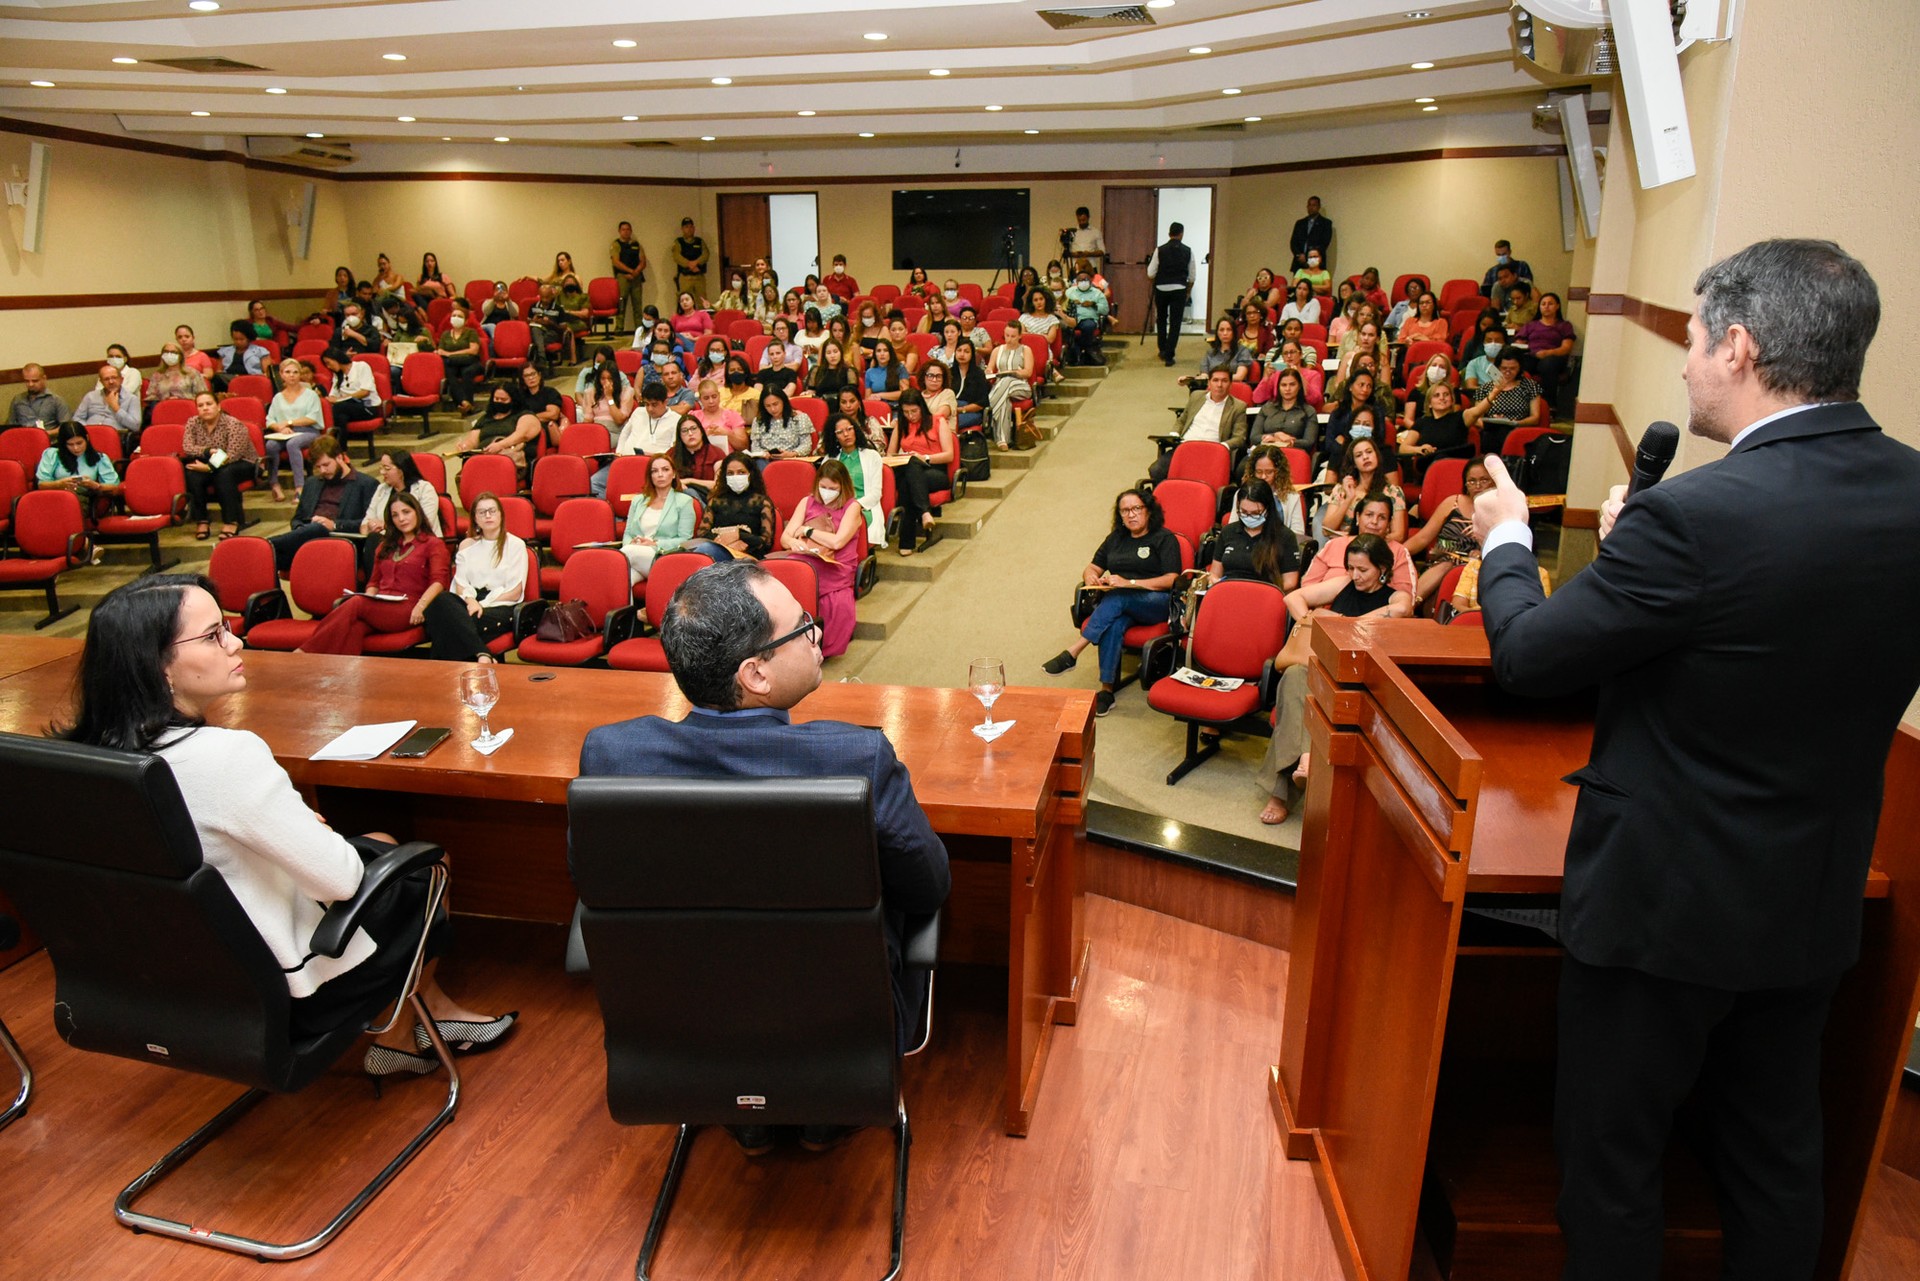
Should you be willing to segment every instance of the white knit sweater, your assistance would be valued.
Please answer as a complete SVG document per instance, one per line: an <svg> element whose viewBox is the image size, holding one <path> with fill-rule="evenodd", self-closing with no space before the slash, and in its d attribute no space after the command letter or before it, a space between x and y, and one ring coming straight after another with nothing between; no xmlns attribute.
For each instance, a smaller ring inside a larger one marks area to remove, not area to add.
<svg viewBox="0 0 1920 1281"><path fill-rule="evenodd" d="M323 982L356 966L374 953L374 944L364 931L357 929L340 959L308 955L310 942L328 904L351 897L362 880L364 864L355 847L324 824L304 802L262 738L245 731L208 726L189 732L156 749L169 763L198 833L204 862L220 874L285 971L292 997L310 996Z"/></svg>

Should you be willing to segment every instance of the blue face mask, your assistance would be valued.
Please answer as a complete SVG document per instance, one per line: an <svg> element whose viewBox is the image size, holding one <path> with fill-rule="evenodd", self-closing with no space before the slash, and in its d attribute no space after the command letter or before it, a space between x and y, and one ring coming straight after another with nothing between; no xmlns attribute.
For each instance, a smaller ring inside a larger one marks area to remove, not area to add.
<svg viewBox="0 0 1920 1281"><path fill-rule="evenodd" d="M1256 531L1263 527L1268 517L1263 513L1258 515L1247 515L1243 513L1240 517L1240 522L1248 531Z"/></svg>
<svg viewBox="0 0 1920 1281"><path fill-rule="evenodd" d="M1352 427L1350 433L1350 440L1367 440L1372 438L1374 433L1371 425L1363 423Z"/></svg>
<svg viewBox="0 0 1920 1281"><path fill-rule="evenodd" d="M1510 265L1512 261L1510 254L1501 254L1497 256L1497 263L1500 265Z"/></svg>

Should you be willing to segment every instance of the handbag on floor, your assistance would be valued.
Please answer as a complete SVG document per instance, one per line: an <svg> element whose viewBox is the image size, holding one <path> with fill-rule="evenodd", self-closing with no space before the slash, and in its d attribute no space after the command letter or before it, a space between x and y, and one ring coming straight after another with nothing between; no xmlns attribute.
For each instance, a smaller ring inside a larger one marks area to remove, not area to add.
<svg viewBox="0 0 1920 1281"><path fill-rule="evenodd" d="M982 430L969 429L959 432L959 474L969 481L987 481L991 474L991 449L986 435Z"/></svg>

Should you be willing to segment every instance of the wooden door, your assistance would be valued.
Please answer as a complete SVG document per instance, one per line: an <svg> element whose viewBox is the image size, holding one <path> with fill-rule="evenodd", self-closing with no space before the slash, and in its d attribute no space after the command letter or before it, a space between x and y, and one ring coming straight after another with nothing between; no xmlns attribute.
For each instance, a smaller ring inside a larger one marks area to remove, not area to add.
<svg viewBox="0 0 1920 1281"><path fill-rule="evenodd" d="M1157 189L1150 187L1108 186L1103 189L1102 212L1102 231L1109 255L1105 273L1113 289L1114 333L1139 333L1144 323L1151 288L1144 271L1158 242L1156 232Z"/></svg>
<svg viewBox="0 0 1920 1281"><path fill-rule="evenodd" d="M771 250L769 199L765 193L728 193L718 195L718 229L722 283L720 288L725 288L724 274L737 267L746 268L757 258L770 256Z"/></svg>

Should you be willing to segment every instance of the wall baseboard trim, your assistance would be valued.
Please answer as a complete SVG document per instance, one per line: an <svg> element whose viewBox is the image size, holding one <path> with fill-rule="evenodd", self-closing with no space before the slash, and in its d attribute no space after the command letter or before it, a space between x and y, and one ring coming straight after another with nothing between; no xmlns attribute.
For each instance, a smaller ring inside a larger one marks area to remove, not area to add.
<svg viewBox="0 0 1920 1281"><path fill-rule="evenodd" d="M1589 293L1585 299L1589 316L1622 316L1646 330L1677 345L1687 346L1687 327L1691 313L1670 308L1628 295L1608 293Z"/></svg>
<svg viewBox="0 0 1920 1281"><path fill-rule="evenodd" d="M1609 426L1623 464L1631 474L1634 465L1635 449L1613 406L1607 403L1577 401L1573 418L1576 424L1604 425Z"/></svg>

